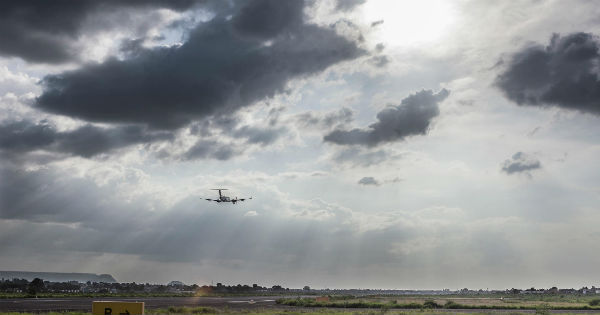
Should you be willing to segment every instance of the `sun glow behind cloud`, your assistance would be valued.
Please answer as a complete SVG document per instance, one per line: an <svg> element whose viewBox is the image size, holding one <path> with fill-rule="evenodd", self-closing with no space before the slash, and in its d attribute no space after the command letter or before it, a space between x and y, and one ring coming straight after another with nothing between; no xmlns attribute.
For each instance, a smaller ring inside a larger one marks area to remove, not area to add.
<svg viewBox="0 0 600 315"><path fill-rule="evenodd" d="M365 22L371 23L383 20L382 24L376 26L373 39L392 47L399 46L413 46L419 44L430 43L440 39L444 34L448 33L449 29L455 22L455 10L450 2L441 0L397 1L374 0L366 2L363 9Z"/></svg>

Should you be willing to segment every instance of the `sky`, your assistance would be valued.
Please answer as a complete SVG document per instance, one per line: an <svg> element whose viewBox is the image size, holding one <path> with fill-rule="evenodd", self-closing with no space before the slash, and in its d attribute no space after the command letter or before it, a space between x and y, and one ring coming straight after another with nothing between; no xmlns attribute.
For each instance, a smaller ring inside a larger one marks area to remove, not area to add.
<svg viewBox="0 0 600 315"><path fill-rule="evenodd" d="M111 273L119 282L251 284L322 288L455 289L598 286L597 267L600 263L600 172L596 166L600 152L600 8L595 1L522 0L508 1L431 0L407 1L362 0L118 1L15 1L0 2L0 176L0 270ZM232 205L205 201L217 195L211 188L228 188L227 196L252 199Z"/></svg>

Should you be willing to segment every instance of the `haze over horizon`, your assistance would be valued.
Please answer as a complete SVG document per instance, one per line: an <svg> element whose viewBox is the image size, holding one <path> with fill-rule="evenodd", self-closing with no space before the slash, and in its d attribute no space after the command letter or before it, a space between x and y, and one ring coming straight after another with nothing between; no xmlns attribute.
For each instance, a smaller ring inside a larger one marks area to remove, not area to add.
<svg viewBox="0 0 600 315"><path fill-rule="evenodd" d="M0 168L0 270L106 273L123 282L166 282L280 285L287 287L414 289L565 288L599 285L600 243L600 172L595 166L600 156L600 5L591 1L507 1L503 2L426 0L412 1L359 0L119 1L14 1L0 2ZM208 202L217 187L228 188L228 196L254 199L233 205Z"/></svg>

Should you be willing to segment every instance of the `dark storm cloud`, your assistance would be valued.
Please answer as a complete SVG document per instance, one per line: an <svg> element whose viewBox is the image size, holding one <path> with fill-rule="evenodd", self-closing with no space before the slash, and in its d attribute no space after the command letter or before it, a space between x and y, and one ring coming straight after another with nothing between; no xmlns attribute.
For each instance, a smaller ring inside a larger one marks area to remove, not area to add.
<svg viewBox="0 0 600 315"><path fill-rule="evenodd" d="M435 95L431 90L424 90L411 95L402 100L401 104L397 106L390 106L381 111L377 115L378 121L370 125L368 129L335 130L325 136L324 141L334 143L340 145L356 145L375 146L382 143L404 140L406 137L416 135L423 135L427 133L431 120L439 114L438 103L444 100L449 94L449 90L443 89Z"/></svg>
<svg viewBox="0 0 600 315"><path fill-rule="evenodd" d="M284 91L288 81L294 78L317 73L338 62L355 58L364 53L356 44L336 34L333 28L326 28L311 24L297 23L296 18L302 14L302 8L297 1L260 1L251 3L231 19L219 16L190 32L188 40L182 46L141 50L132 58L124 60L110 59L100 64L88 65L76 70L43 78L44 93L36 100L36 107L45 111L97 122L120 123L144 123L154 128L173 129L181 127L194 120L214 114L229 114L241 107ZM284 12L292 21L275 21L276 27L262 20L269 12L264 12L256 8L265 8L274 14ZM249 29L238 29L245 25Z"/></svg>
<svg viewBox="0 0 600 315"><path fill-rule="evenodd" d="M358 184L368 186L366 185L379 186L382 184L373 177L362 177L358 182Z"/></svg>
<svg viewBox="0 0 600 315"><path fill-rule="evenodd" d="M293 31L293 29L301 25L304 5L304 0L288 0L284 1L278 0L256 0L243 7L240 12L233 20L233 24L235 28L239 33L264 39L271 38L282 32Z"/></svg>
<svg viewBox="0 0 600 315"><path fill-rule="evenodd" d="M555 33L546 47L539 45L528 47L513 55L504 72L497 77L496 84L503 92L506 97L520 105L543 106L556 106L567 109L572 109L596 115L600 115L600 83L598 79L600 72L598 67L600 60L598 38L592 34L580 32L562 36Z"/></svg>
<svg viewBox="0 0 600 315"><path fill-rule="evenodd" d="M22 121L6 121L0 124L0 151L10 156L15 156L23 153L40 150L71 154L86 157L90 157L116 149L139 143L148 143L156 141L173 139L173 135L168 132L149 131L139 126L123 126L107 128L102 128L90 125L86 125L73 130L65 131L58 131L51 125L45 122L36 123L24 120Z"/></svg>
<svg viewBox="0 0 600 315"><path fill-rule="evenodd" d="M502 171L509 175L517 173L524 173L528 174L532 170L540 169L541 165L540 161L530 156L529 156L522 152L516 152L512 157L512 158L505 161L502 167Z"/></svg>
<svg viewBox="0 0 600 315"><path fill-rule="evenodd" d="M50 63L62 63L77 59L78 52L74 45L81 33L85 19L94 14L105 13L124 9L167 8L178 10L184 10L189 8L198 1L187 0L181 1L150 0L146 1L129 0L115 1L77 0L79 1L59 0L48 1L40 0L28 1L9 0L0 2L0 49L0 55L19 57L31 62ZM115 25L103 25L108 28Z"/></svg>

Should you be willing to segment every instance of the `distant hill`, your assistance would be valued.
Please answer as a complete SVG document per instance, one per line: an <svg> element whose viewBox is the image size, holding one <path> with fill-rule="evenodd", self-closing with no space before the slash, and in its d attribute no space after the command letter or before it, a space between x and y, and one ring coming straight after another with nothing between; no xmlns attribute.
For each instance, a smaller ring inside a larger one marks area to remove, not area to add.
<svg viewBox="0 0 600 315"><path fill-rule="evenodd" d="M57 282L63 282L72 281L85 282L89 281L94 282L98 282L113 283L117 282L113 276L109 274L76 273L41 272L19 271L0 271L0 279L15 279L13 278L32 280L35 278L40 278L46 281Z"/></svg>

